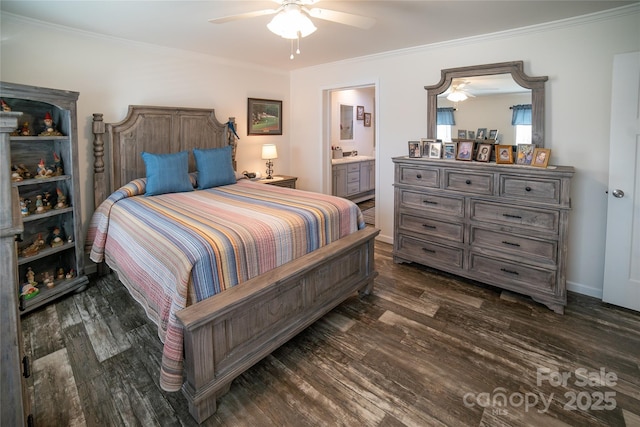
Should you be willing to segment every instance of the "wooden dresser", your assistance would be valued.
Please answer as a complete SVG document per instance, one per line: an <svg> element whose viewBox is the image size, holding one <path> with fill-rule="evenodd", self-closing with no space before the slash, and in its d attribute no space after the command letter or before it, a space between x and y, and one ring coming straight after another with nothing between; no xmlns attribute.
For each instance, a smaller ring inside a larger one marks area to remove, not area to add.
<svg viewBox="0 0 640 427"><path fill-rule="evenodd" d="M394 262L414 262L529 296L558 313L563 313L566 302L566 268L568 223L571 206L570 186L574 168L565 166L551 166L545 169L527 166L417 158L400 157L392 159L395 165L395 181Z"/></svg>

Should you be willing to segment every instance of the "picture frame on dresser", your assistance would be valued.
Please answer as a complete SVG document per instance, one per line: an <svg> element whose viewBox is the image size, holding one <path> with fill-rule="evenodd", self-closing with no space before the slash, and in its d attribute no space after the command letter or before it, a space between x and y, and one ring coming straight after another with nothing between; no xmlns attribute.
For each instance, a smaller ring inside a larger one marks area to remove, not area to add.
<svg viewBox="0 0 640 427"><path fill-rule="evenodd" d="M548 165L551 153L551 149L539 148L535 148L533 152L533 158L531 164L531 166L543 168L546 168Z"/></svg>
<svg viewBox="0 0 640 427"><path fill-rule="evenodd" d="M422 151L422 157L429 157L429 152L430 144L434 143L437 141L435 139L423 138L420 139Z"/></svg>
<svg viewBox="0 0 640 427"><path fill-rule="evenodd" d="M474 142L472 141L462 141L458 143L458 151L456 156L456 160L467 161L471 161L473 156L473 152Z"/></svg>
<svg viewBox="0 0 640 427"><path fill-rule="evenodd" d="M417 158L422 157L422 143L419 141L408 141L408 145L409 157L412 158Z"/></svg>
<svg viewBox="0 0 640 427"><path fill-rule="evenodd" d="M478 147L476 156L475 160L481 162L489 162L491 156L491 152L493 145L491 144L486 144L482 143L484 144L479 144Z"/></svg>
<svg viewBox="0 0 640 427"><path fill-rule="evenodd" d="M533 157L533 152L535 148L535 144L518 144L516 152L516 164L521 165L531 165Z"/></svg>
<svg viewBox="0 0 640 427"><path fill-rule="evenodd" d="M459 129L458 132L458 138L461 139L466 139L467 137L467 130Z"/></svg>
<svg viewBox="0 0 640 427"><path fill-rule="evenodd" d="M441 158L442 146L442 142L431 142L429 145L428 157L432 159L439 159Z"/></svg>
<svg viewBox="0 0 640 427"><path fill-rule="evenodd" d="M476 139L482 140L486 138L487 136L487 128L478 128L476 134Z"/></svg>
<svg viewBox="0 0 640 427"><path fill-rule="evenodd" d="M496 153L496 164L513 164L513 150L511 145L496 145L495 149Z"/></svg>
<svg viewBox="0 0 640 427"><path fill-rule="evenodd" d="M457 149L457 143L455 142L448 143L448 142L443 144L443 159L450 160L454 160L456 159Z"/></svg>

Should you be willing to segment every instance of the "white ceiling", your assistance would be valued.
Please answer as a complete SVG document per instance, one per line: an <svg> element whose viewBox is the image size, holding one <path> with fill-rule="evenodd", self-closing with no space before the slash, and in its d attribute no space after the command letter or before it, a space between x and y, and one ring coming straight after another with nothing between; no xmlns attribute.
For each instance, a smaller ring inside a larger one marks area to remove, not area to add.
<svg viewBox="0 0 640 427"><path fill-rule="evenodd" d="M313 18L318 31L301 40L301 55L290 61L290 42L271 33L265 26L273 16L262 16L220 24L210 24L207 19L278 7L273 0L258 1L246 0L224 1L152 1L98 0L72 1L0 0L0 12L117 38L192 51L281 70L291 70L344 59L440 42L559 20L624 6L638 1L525 0L473 1L448 0L444 1L336 1L320 0L313 6L372 17L377 21L371 29L364 30Z"/></svg>

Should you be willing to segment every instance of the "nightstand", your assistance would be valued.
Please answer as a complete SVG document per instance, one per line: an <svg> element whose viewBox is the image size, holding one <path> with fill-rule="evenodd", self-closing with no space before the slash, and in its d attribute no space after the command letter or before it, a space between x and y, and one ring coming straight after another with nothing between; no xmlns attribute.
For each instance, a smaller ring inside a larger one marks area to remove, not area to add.
<svg viewBox="0 0 640 427"><path fill-rule="evenodd" d="M274 175L272 179L260 179L255 182L284 187L295 189L296 185L297 177L291 176L278 175Z"/></svg>

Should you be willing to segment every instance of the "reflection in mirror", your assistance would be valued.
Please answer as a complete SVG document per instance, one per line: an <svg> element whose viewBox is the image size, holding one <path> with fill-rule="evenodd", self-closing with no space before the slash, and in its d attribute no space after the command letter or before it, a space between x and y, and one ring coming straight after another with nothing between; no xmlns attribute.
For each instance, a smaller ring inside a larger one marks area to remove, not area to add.
<svg viewBox="0 0 640 427"><path fill-rule="evenodd" d="M510 62L449 69L442 70L440 83L432 86L424 86L428 93L428 138L437 138L437 109L447 107L454 108L455 125L451 127L452 137L457 138L459 130L471 131L475 134L480 129L497 130L499 144L515 144L521 142L516 139L516 125L512 123L512 107L516 105L531 105L530 133L525 138L539 147L544 147L544 116L545 84L547 77L530 77L523 72L523 61Z"/></svg>
<svg viewBox="0 0 640 427"><path fill-rule="evenodd" d="M340 140L353 140L353 106L347 105L340 105Z"/></svg>

